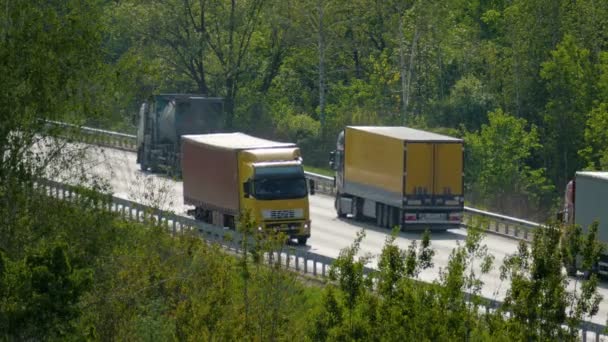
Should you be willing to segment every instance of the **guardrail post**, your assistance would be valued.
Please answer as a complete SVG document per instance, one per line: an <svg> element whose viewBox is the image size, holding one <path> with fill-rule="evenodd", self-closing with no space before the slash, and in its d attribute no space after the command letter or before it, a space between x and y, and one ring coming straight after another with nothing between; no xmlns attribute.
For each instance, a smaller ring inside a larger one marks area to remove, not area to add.
<svg viewBox="0 0 608 342"><path fill-rule="evenodd" d="M313 275L316 276L317 274L317 261L313 259Z"/></svg>
<svg viewBox="0 0 608 342"><path fill-rule="evenodd" d="M587 338L587 331L586 327L584 327L581 329L582 337L582 342L586 342Z"/></svg>
<svg viewBox="0 0 608 342"><path fill-rule="evenodd" d="M296 271L299 271L299 257L296 252L295 257L295 267Z"/></svg>
<svg viewBox="0 0 608 342"><path fill-rule="evenodd" d="M308 261L307 254L308 254L307 252L304 256L304 273L308 273Z"/></svg>

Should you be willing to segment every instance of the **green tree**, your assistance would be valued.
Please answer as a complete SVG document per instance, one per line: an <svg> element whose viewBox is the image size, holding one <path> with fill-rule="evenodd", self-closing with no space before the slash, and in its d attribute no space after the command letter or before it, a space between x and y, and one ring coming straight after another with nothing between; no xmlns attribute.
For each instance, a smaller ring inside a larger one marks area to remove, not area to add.
<svg viewBox="0 0 608 342"><path fill-rule="evenodd" d="M579 155L586 160L587 168L598 170L608 169L608 80L608 53L602 52L600 55L600 60L596 67L598 76L597 87L599 98L593 109L588 113L584 133L584 147L579 151Z"/></svg>
<svg viewBox="0 0 608 342"><path fill-rule="evenodd" d="M66 253L67 249L65 245L46 246L40 251L31 251L24 260L19 261L10 267L11 273L3 275L3 285L8 291L0 309L5 316L7 328L5 338L14 339L36 339L44 337L49 339L66 338L73 336L79 336L73 321L80 316L79 298L90 288L93 278L91 269L74 269L71 264L70 258Z"/></svg>
<svg viewBox="0 0 608 342"><path fill-rule="evenodd" d="M116 19L137 28L129 31L132 35L132 48L141 51L142 55L148 58L156 58L162 60L164 72L177 73L189 81L179 87L178 91L186 92L194 90L198 93L223 96L225 100L226 124L231 128L234 123L234 109L244 72L250 62L248 56L253 36L257 33L261 10L265 6L266 0L255 0L225 3L217 0L185 1L152 1L148 2L128 1L117 4L114 9Z"/></svg>
<svg viewBox="0 0 608 342"><path fill-rule="evenodd" d="M507 321L511 337L516 339L551 340L559 339L575 341L578 337L578 327L583 317L590 317L596 314L601 297L597 293L597 279L595 275L583 283L578 293L567 290L568 280L562 272L562 263L565 257L562 253L566 250L577 250L583 255L583 269L588 271L599 259L601 249L596 239L597 227L591 227L589 235L585 238L576 240L577 248L560 248L561 227L551 224L536 232L531 246L522 241L516 254L506 258L501 269L501 279L509 280L511 284L501 310L513 313ZM564 329L562 325L567 325L569 329Z"/></svg>
<svg viewBox="0 0 608 342"><path fill-rule="evenodd" d="M594 93L595 79L589 57L589 50L580 47L572 35L566 35L563 39L551 53L551 58L543 63L540 75L545 82L548 92L548 100L545 107L544 126L545 135L549 138L546 145L549 167L552 172L551 177L558 185L558 189L563 189L572 175L583 166L577 151L582 147L584 139L584 127L581 123L591 108Z"/></svg>
<svg viewBox="0 0 608 342"><path fill-rule="evenodd" d="M538 211L542 204L543 196L547 196L552 189L544 175L544 169L533 169L526 164L540 147L538 133L535 125L528 128L526 120L516 118L498 110L488 115L488 124L482 126L480 130L474 133L467 133L465 137L467 157L466 184L468 189L473 196L473 203L479 203L495 210L499 210L516 215L528 216Z"/></svg>
<svg viewBox="0 0 608 342"><path fill-rule="evenodd" d="M455 83L452 89L449 97L446 101L446 106L443 110L439 124L442 126L453 127L463 126L468 130L474 131L479 129L483 123L487 123L487 114L494 106L494 102L491 94L487 93L481 81L472 75L466 75Z"/></svg>

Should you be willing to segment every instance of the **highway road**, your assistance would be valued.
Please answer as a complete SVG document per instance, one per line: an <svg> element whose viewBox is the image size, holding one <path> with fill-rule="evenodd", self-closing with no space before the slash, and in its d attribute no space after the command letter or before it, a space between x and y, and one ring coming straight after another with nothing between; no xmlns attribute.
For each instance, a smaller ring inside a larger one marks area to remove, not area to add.
<svg viewBox="0 0 608 342"><path fill-rule="evenodd" d="M82 144L67 146L64 153L78 151L84 158L78 167L62 167L56 172L49 171L49 176L56 180L68 183L81 183L83 173L103 180L110 186L115 196L184 214L188 208L183 204L182 193L182 183L162 176L140 171L136 161L136 156L133 152ZM365 228L366 236L361 245L361 253L371 253L372 260L369 266L373 267L390 231L364 223L355 222L350 219L338 219L333 208L333 198L322 194L317 194L310 197L312 228L312 235L306 246L293 246L297 248L304 248L326 256L337 257L341 249L350 245L360 230ZM482 295L486 297L501 300L508 288L508 283L502 282L499 276L499 267L506 256L515 252L518 244L517 240L495 235L487 234L483 242L496 260L491 272L481 277L484 282ZM441 233L433 233L431 247L435 250L434 267L421 273L418 278L428 282L438 279L441 268L445 268L453 249L466 238L466 229L456 229ZM591 320L596 323L605 324L608 316L608 285L605 281L599 291L606 298L602 303L599 314ZM395 242L404 249L414 240L420 239L420 233L407 233L401 232ZM571 278L571 289L575 281Z"/></svg>

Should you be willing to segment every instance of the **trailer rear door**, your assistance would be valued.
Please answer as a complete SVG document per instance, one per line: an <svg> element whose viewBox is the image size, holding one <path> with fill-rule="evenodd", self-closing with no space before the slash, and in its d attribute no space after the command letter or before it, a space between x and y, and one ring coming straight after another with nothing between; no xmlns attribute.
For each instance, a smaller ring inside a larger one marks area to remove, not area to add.
<svg viewBox="0 0 608 342"><path fill-rule="evenodd" d="M463 194L462 184L463 180L463 149L461 143L434 143L434 188L433 193L438 196L447 195L457 195L459 196Z"/></svg>
<svg viewBox="0 0 608 342"><path fill-rule="evenodd" d="M416 195L431 194L433 190L433 144L429 143L410 143L412 142L406 144L406 179L404 185L404 192L406 196L411 195Z"/></svg>

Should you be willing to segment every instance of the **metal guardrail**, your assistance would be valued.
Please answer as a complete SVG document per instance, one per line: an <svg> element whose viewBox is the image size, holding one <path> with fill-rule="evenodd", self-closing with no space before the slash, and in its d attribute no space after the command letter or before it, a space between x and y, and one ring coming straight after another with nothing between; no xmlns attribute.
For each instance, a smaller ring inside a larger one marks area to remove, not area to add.
<svg viewBox="0 0 608 342"><path fill-rule="evenodd" d="M465 207L464 212L464 218L463 222L464 226L477 225L486 231L490 233L520 240L532 241L534 230L542 226L537 223L469 207ZM136 135L132 135L87 127L83 127L55 121L47 121L48 127L63 127L67 129L68 133L68 137L87 143L103 146L131 151L137 151ZM315 186L315 190L320 193L331 195L335 195L334 178L310 172L305 172L306 178L314 180Z"/></svg>
<svg viewBox="0 0 608 342"><path fill-rule="evenodd" d="M65 128L63 135L66 138L82 142L101 146L114 148L131 151L137 151L137 137L133 135L93 128L81 126L60 122L47 120L45 125L49 128Z"/></svg>
<svg viewBox="0 0 608 342"><path fill-rule="evenodd" d="M212 225L184 216L162 210L136 202L108 195L109 200L105 202L100 201L100 209L115 213L126 220L152 224L165 227L168 233L175 235L190 232L198 232L205 241L212 243L217 243L223 247L238 254L242 254L242 243L245 236L237 231ZM336 260L330 257L288 246L283 250L274 252L267 256L281 265L299 272L324 278L328 277L329 267ZM35 188L42 191L46 195L60 200L73 201L88 196L77 188L77 187L49 180L40 180L35 184Z"/></svg>
<svg viewBox="0 0 608 342"><path fill-rule="evenodd" d="M152 224L166 228L167 232L174 235L197 231L203 240L209 243L217 243L225 249L243 256L242 244L244 235L236 231L212 225L187 217L141 204L136 202L112 196L108 196L106 201L101 200L98 204L98 208L114 213L123 219L133 221ZM336 259L326 256L289 246L277 251L265 253L265 261L281 266L285 269L325 279L329 278L329 271ZM35 185L35 189L42 191L45 195L65 201L76 201L88 197L86 193L73 186L49 180L39 180ZM605 326L591 322L581 322L579 330L581 340L594 339L598 341L604 337ZM496 311L502 304L502 302L492 299L482 297L482 305L478 308L483 312L488 313ZM375 270L365 266L364 273L368 275ZM463 296L468 297L464 292Z"/></svg>

